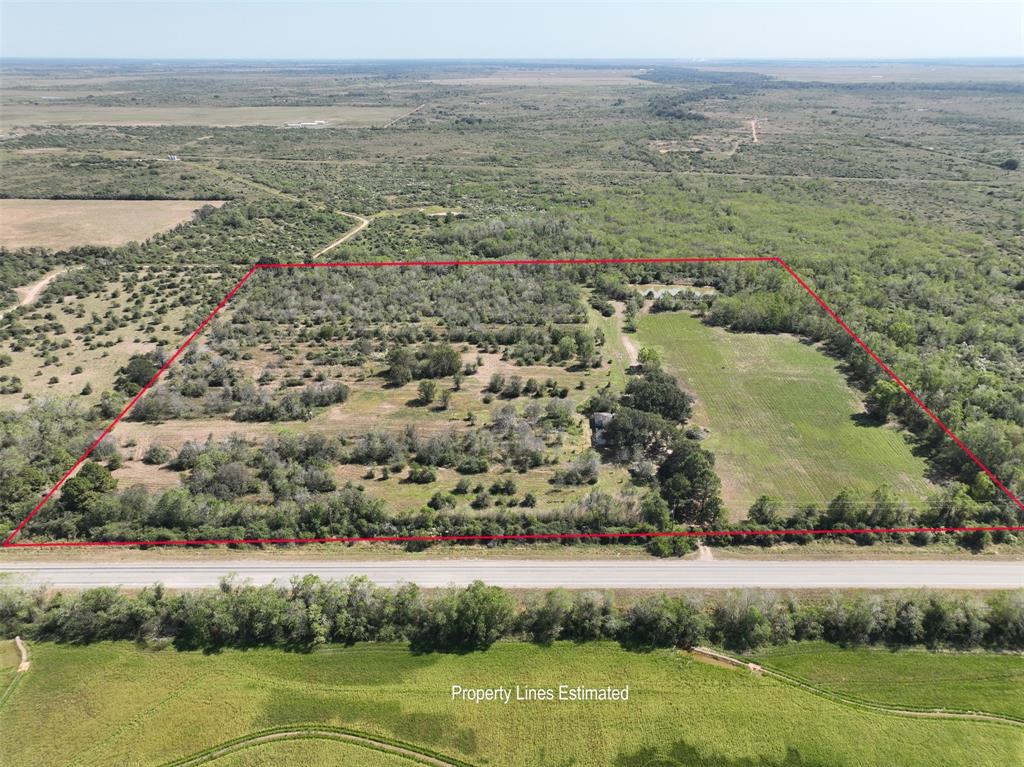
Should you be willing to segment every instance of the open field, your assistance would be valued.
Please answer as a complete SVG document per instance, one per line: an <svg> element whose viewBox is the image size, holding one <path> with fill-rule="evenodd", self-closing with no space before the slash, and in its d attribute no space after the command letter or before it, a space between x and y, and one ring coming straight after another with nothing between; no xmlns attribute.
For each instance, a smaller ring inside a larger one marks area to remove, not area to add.
<svg viewBox="0 0 1024 767"><path fill-rule="evenodd" d="M247 745L236 751L201 762L219 767L273 767L277 765L300 764L310 767L334 767L339 764L348 767L411 767L424 764L421 760L386 753L374 748L333 740L328 733L321 734L300 732L293 739L284 741L270 740Z"/></svg>
<svg viewBox="0 0 1024 767"><path fill-rule="evenodd" d="M522 644L499 644L486 653L465 656L440 654L414 655L400 645L366 645L305 654L263 650L206 655L196 652L148 652L126 644L102 644L85 647L32 645L33 668L0 711L7 758L16 764L52 763L149 765L166 763L261 730L309 725L335 726L386 742L395 741L472 765L637 765L747 764L753 758L767 765L811 764L816 765L1001 765L1013 763L1021 752L1024 734L1018 727L981 722L897 717L827 700L770 678L700 662L678 652L632 653L610 644L557 644L548 649ZM522 686L630 686L629 701L620 703L520 702L471 703L451 700L451 684L467 687ZM308 744L297 753L321 759L323 745ZM958 692L946 692L954 703ZM51 736L36 737L42 728Z"/></svg>
<svg viewBox="0 0 1024 767"><path fill-rule="evenodd" d="M83 245L115 246L134 241L141 242L155 234L189 220L194 212L205 205L219 207L223 201L187 200L72 200L0 199L0 248L38 247L57 249Z"/></svg>
<svg viewBox="0 0 1024 767"><path fill-rule="evenodd" d="M657 348L668 366L697 398L695 422L711 430L704 444L716 455L716 467L723 481L723 499L735 518L741 516L759 495L766 494L781 498L788 507L805 502L828 502L841 487L867 492L887 483L906 501L919 503L929 490L924 461L914 456L904 436L891 427L881 427L862 422L863 406L859 395L847 385L834 362L814 348L786 335L742 334L709 327L687 313L664 313L643 316L636 337L639 345Z"/></svg>
<svg viewBox="0 0 1024 767"><path fill-rule="evenodd" d="M380 126L409 111L406 107L346 106L277 107L273 106L235 107L192 107L186 106L122 107L118 106L102 107L87 105L13 105L5 106L0 128L7 130L17 127L44 125L192 126L226 127L254 125L283 127L290 123L324 121L327 127L363 127Z"/></svg>
<svg viewBox="0 0 1024 767"><path fill-rule="evenodd" d="M986 712L1024 718L1024 656L968 653L931 653L920 651L891 651L879 648L842 649L823 643L803 643L774 648L752 655L756 661L837 693L859 699L900 706Z"/></svg>

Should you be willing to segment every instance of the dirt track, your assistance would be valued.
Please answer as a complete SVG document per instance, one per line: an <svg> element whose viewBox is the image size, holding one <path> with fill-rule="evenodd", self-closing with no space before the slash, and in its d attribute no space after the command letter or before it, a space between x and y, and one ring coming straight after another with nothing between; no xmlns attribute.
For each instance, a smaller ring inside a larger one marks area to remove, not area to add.
<svg viewBox="0 0 1024 767"><path fill-rule="evenodd" d="M51 283L56 279L69 271L69 268L63 267L49 273L34 283L14 289L18 296L18 302L12 306L0 310L0 319L4 316L15 309L33 304Z"/></svg>
<svg viewBox="0 0 1024 767"><path fill-rule="evenodd" d="M354 213L343 211L337 211L343 214L357 220L357 224L338 239L332 242L312 255L312 259L317 259L333 249L349 240L369 225L370 221L369 219Z"/></svg>
<svg viewBox="0 0 1024 767"><path fill-rule="evenodd" d="M352 744L406 758L416 763L430 765L434 767L459 767L459 765L430 755L365 736L311 727L264 734L233 742L222 747L187 760L173 762L174 767L188 767L210 762L227 755L259 744L300 739L315 739L334 740Z"/></svg>
<svg viewBox="0 0 1024 767"><path fill-rule="evenodd" d="M13 639L20 655L20 663L18 669L18 673L23 673L29 670L31 664L29 659L27 647L19 635Z"/></svg>

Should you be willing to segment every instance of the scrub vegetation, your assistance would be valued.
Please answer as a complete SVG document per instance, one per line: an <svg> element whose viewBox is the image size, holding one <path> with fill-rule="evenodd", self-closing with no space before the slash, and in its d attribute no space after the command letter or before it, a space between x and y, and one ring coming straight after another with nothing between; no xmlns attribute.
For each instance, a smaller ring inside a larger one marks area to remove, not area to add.
<svg viewBox="0 0 1024 767"><path fill-rule="evenodd" d="M498 66L440 64L332 65L270 72L208 65L178 79L93 65L86 81L77 70L11 67L5 105L57 116L14 127L1 148L0 195L23 200L225 200L143 243L6 251L0 271L0 434L0 520L9 531L253 264L311 261L646 258L735 256L780 257L790 263L1018 496L1024 481L1022 203L1017 169L1020 85L1000 80L848 85L676 67L551 70L549 81L525 85ZM1020 525L1020 511L775 263L404 269L260 270L94 454L91 462L22 534L25 541L624 532L992 525ZM298 127L198 118L193 110L214 108L242 115L265 108L394 115L388 120ZM124 114L177 109L174 119L113 127L92 124L92 113ZM974 549L1015 540L1009 533L942 536ZM32 303L17 307L16 289L65 268ZM657 555L689 552L687 539L637 540ZM929 544L935 536L856 534L854 540ZM196 76L209 103L193 103ZM759 141L749 132L752 109L757 111Z"/></svg>

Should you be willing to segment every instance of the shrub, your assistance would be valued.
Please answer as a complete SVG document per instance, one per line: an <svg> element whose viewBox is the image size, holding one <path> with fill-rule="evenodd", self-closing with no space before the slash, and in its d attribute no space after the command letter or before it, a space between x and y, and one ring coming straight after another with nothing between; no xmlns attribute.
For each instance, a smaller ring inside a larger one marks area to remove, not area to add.
<svg viewBox="0 0 1024 767"><path fill-rule="evenodd" d="M429 484L435 482L437 478L436 472L432 468L413 464L409 467L408 481L417 484Z"/></svg>
<svg viewBox="0 0 1024 767"><path fill-rule="evenodd" d="M552 483L562 485L574 485L595 484L598 480L600 465L600 458L594 451L588 450L576 459L569 467L556 471L551 479Z"/></svg>
<svg viewBox="0 0 1024 767"><path fill-rule="evenodd" d="M142 460L146 465L163 465L168 463L173 457L172 451L167 447L160 445L151 445L145 453Z"/></svg>

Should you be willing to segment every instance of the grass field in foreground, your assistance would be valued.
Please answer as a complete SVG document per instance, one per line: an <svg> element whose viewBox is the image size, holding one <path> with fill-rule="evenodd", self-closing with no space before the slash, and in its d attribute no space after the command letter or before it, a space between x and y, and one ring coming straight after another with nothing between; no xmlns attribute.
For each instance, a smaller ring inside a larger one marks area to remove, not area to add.
<svg viewBox="0 0 1024 767"><path fill-rule="evenodd" d="M204 763L218 767L279 767L283 765L301 765L305 767L413 767L424 763L392 754L387 754L368 747L322 739L303 738L289 741L262 743L250 746L240 751L219 757Z"/></svg>
<svg viewBox="0 0 1024 767"><path fill-rule="evenodd" d="M221 206L223 201L181 200L56 200L2 199L0 203L0 218L4 222L0 234L0 245L7 248L34 247L58 249L82 245L116 246L133 241L144 241L153 235L190 219L194 211L206 205Z"/></svg>
<svg viewBox="0 0 1024 767"><path fill-rule="evenodd" d="M890 651L879 648L842 649L825 643L805 643L775 648L758 654L755 659L771 667L843 695L899 706L972 710L1024 718L1024 656L963 653L930 653L922 651Z"/></svg>
<svg viewBox="0 0 1024 767"><path fill-rule="evenodd" d="M272 650L228 651L216 654L144 651L129 643L82 646L32 645L32 669L0 711L4 764L158 765L267 728L306 724L342 726L380 739L394 739L477 765L556 765L637 767L641 765L823 765L846 766L1003 765L1017 763L1024 747L1024 729L985 722L901 717L845 705L746 671L705 664L679 652L634 653L610 643L542 647L504 642L485 653L414 655L403 645L374 645L329 649L308 655ZM473 703L451 701L451 684L467 687L585 685L631 687L628 703ZM947 691L958 684L947 679L936 686Z"/></svg>
<svg viewBox="0 0 1024 767"><path fill-rule="evenodd" d="M789 504L830 501L843 487L869 492L886 483L905 501L919 501L931 487L924 477L925 461L914 456L905 438L892 426L861 425L854 417L863 410L860 396L848 386L833 360L795 338L783 335L735 333L709 326L685 313L659 313L642 317L635 342L659 350L666 366L697 399L694 422L709 428L711 433L704 445L715 454L724 499L733 519L744 514L758 495L775 495Z"/></svg>

